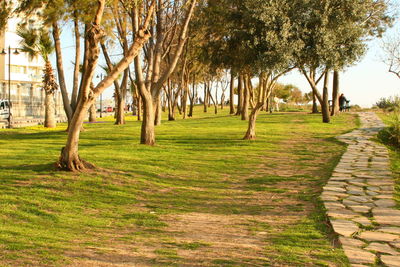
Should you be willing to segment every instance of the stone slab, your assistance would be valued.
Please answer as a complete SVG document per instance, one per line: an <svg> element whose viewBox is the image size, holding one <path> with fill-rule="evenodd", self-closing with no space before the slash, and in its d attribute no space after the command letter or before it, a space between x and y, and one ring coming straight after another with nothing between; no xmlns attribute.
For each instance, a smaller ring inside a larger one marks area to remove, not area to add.
<svg viewBox="0 0 400 267"><path fill-rule="evenodd" d="M320 200L327 201L339 201L339 197L335 196L328 195L324 195L320 197L322 199Z"/></svg>
<svg viewBox="0 0 400 267"><path fill-rule="evenodd" d="M360 240L353 238L346 237L342 236L339 237L339 242L344 246L360 247L360 248L366 245L366 243Z"/></svg>
<svg viewBox="0 0 400 267"><path fill-rule="evenodd" d="M329 191L338 192L345 193L346 191L346 189L341 187L327 186L326 185L323 189L325 190L325 192Z"/></svg>
<svg viewBox="0 0 400 267"><path fill-rule="evenodd" d="M339 202L334 202L328 201L330 202L325 202L324 205L327 210L336 209L345 209L345 206Z"/></svg>
<svg viewBox="0 0 400 267"><path fill-rule="evenodd" d="M400 256L394 256L386 255L382 255L381 257L381 261L387 266L390 267L400 267Z"/></svg>
<svg viewBox="0 0 400 267"><path fill-rule="evenodd" d="M374 200L374 204L378 207L382 207L386 208L390 207L394 207L396 206L396 202L392 199L380 199L375 201Z"/></svg>
<svg viewBox="0 0 400 267"><path fill-rule="evenodd" d="M399 241L391 242L390 245L395 248L399 250L400 250L400 239Z"/></svg>
<svg viewBox="0 0 400 267"><path fill-rule="evenodd" d="M333 227L334 231L340 235L347 237L351 237L352 235L358 231L359 231L359 227L353 222L348 220L331 220L331 223Z"/></svg>
<svg viewBox="0 0 400 267"><path fill-rule="evenodd" d="M359 236L359 238L370 242L374 241L383 242L392 242L399 238L399 235L396 235L388 233L368 231L364 231L366 232L362 232Z"/></svg>
<svg viewBox="0 0 400 267"><path fill-rule="evenodd" d="M354 211L360 213L368 213L371 209L372 208L367 206L361 205L349 205L348 207Z"/></svg>
<svg viewBox="0 0 400 267"><path fill-rule="evenodd" d="M347 198L348 200L360 203L367 203L372 201L373 200L369 197L359 196L351 196Z"/></svg>
<svg viewBox="0 0 400 267"><path fill-rule="evenodd" d="M378 224L385 225L387 225L400 226L400 210L398 210L387 208L374 208L372 211L374 218Z"/></svg>
<svg viewBox="0 0 400 267"><path fill-rule="evenodd" d="M345 209L336 209L334 210L329 210L328 212L328 216L333 218L340 219L352 219L360 216L356 213L352 211Z"/></svg>
<svg viewBox="0 0 400 267"><path fill-rule="evenodd" d="M371 251L388 254L393 255L400 255L400 253L395 250L392 248L387 244L377 243L371 243L365 248L365 250Z"/></svg>
<svg viewBox="0 0 400 267"><path fill-rule="evenodd" d="M374 264L376 259L376 258L375 254L359 248L348 246L343 246L344 251L346 255L351 263L362 264Z"/></svg>
<svg viewBox="0 0 400 267"><path fill-rule="evenodd" d="M382 228L378 228L377 231L388 233L396 234L400 236L400 227L380 227Z"/></svg>

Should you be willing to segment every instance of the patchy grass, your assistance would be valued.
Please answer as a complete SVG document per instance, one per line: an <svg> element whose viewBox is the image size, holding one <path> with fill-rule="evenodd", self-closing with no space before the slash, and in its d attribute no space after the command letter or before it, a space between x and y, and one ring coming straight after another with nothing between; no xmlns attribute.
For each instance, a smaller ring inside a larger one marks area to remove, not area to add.
<svg viewBox="0 0 400 267"><path fill-rule="evenodd" d="M325 212L317 198L346 146L333 138L354 128L356 121L352 115L344 114L335 118L331 124L322 124L320 116L300 113L261 114L257 124L257 141L241 141L248 124L224 111L216 116L202 113L198 108L193 119L165 122L156 129L157 145L153 147L139 145L140 123L130 116L126 125L115 126L111 118L104 118L101 124L86 124L81 136L80 156L102 168L93 172L77 174L57 171L54 164L66 139L65 124L51 130L38 126L24 129L0 130L0 142L2 178L0 182L0 266L56 266L72 264L86 266L95 266L99 263L117 264L126 262L150 266L178 266L187 264L195 266L301 265L344 266L348 263L342 251L332 246L330 229L325 225Z"/></svg>

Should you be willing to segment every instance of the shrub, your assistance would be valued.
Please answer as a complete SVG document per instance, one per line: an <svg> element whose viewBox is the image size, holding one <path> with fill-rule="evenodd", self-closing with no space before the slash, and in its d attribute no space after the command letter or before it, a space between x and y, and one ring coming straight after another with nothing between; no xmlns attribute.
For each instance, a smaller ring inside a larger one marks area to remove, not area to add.
<svg viewBox="0 0 400 267"><path fill-rule="evenodd" d="M355 104L357 105L351 105L351 111L361 111L362 109L359 105Z"/></svg>
<svg viewBox="0 0 400 267"><path fill-rule="evenodd" d="M397 147L400 148L400 112L397 110L391 114L389 122L389 127L380 132L379 137L383 142Z"/></svg>
<svg viewBox="0 0 400 267"><path fill-rule="evenodd" d="M376 104L376 106L386 111L392 112L393 111L400 109L400 97L396 96L392 97L384 98L381 98Z"/></svg>

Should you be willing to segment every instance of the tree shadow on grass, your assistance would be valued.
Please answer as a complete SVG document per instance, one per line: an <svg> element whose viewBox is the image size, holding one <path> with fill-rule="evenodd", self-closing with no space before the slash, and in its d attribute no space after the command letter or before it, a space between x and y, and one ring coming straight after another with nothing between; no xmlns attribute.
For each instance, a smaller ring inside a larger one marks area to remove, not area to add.
<svg viewBox="0 0 400 267"><path fill-rule="evenodd" d="M27 164L8 166L1 166L1 169L4 170L14 170L17 172L30 171L34 172L38 174L49 173L49 174L53 172L57 171L56 165L55 162L50 162L52 163L38 164Z"/></svg>
<svg viewBox="0 0 400 267"><path fill-rule="evenodd" d="M47 139L52 139L56 137L66 136L66 132L64 131L45 131L47 132L31 133L25 133L5 132L0 132L0 138L3 140L33 140L38 139L36 140Z"/></svg>

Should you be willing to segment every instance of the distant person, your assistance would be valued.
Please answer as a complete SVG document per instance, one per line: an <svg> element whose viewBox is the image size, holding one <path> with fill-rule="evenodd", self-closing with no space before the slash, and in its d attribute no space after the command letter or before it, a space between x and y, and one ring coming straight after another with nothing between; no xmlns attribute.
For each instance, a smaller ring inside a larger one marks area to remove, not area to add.
<svg viewBox="0 0 400 267"><path fill-rule="evenodd" d="M339 98L339 103L340 111L344 111L347 107L347 103L348 101L344 95L345 94L341 94Z"/></svg>

